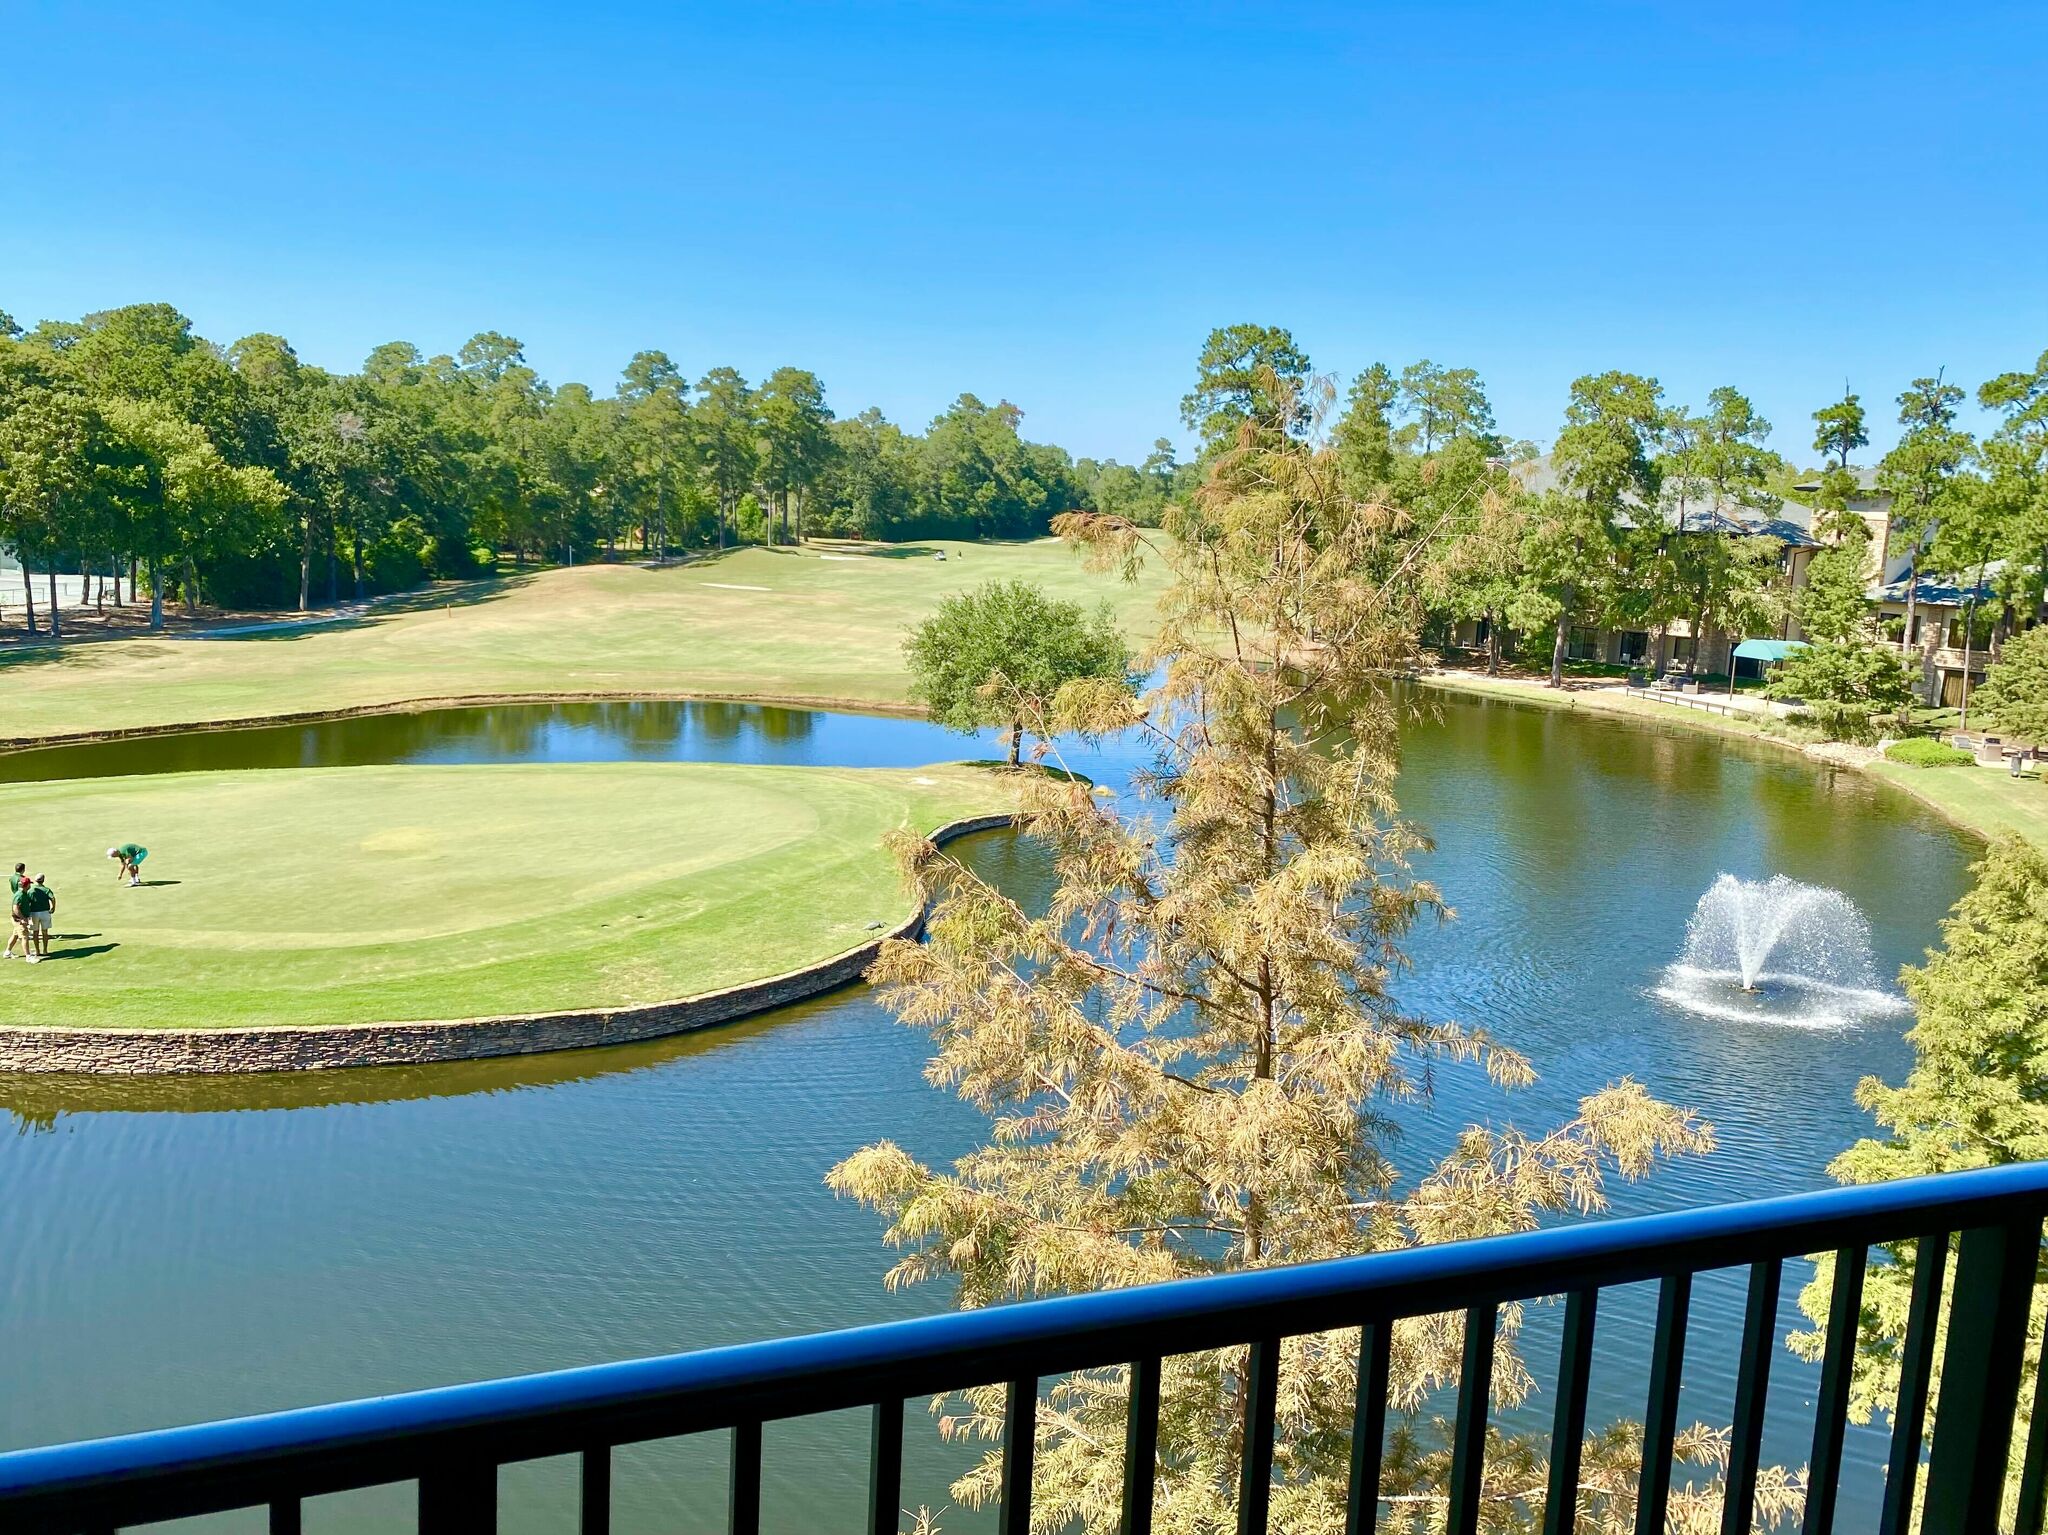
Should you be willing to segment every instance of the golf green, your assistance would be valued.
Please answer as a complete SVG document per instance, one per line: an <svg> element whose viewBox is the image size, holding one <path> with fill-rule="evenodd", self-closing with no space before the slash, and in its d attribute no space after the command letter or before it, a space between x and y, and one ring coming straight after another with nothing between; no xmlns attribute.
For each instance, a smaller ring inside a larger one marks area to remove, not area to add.
<svg viewBox="0 0 2048 1535"><path fill-rule="evenodd" d="M0 963L0 1012L10 1024L60 1027L191 1028L426 1020L631 1006L689 996L799 968L854 948L908 916L911 903L884 844L889 833L1002 811L1011 801L1001 774L956 764L901 771L688 764L602 763L348 768L175 775L0 786L0 860L46 873L60 898L50 961ZM133 840L150 848L139 889L117 882L106 847Z"/></svg>

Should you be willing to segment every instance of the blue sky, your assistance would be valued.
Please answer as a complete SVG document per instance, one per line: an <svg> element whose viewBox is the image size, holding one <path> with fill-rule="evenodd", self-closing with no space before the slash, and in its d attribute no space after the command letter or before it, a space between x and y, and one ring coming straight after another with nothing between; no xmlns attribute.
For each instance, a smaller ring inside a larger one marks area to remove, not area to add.
<svg viewBox="0 0 2048 1535"><path fill-rule="evenodd" d="M1865 397L1882 448L1900 385L1939 366L1968 386L2048 349L2048 6L1379 5L755 4L58 5L11 0L0 102L0 306L26 321L152 298L177 303L213 339L274 329L315 362L346 369L393 337L443 352L482 327L516 334L546 377L608 386L632 350L658 345L692 373L728 362L755 378L783 362L815 368L842 413L871 404L916 427L963 389L1019 403L1031 435L1127 460L1170 432L1204 332L1241 318L1289 326L1324 372L1427 357L1481 371L1506 431L1547 441L1574 375L1613 366L1657 375L1676 399L1737 383L1779 424L1779 448L1810 461L1808 413L1851 382Z"/></svg>

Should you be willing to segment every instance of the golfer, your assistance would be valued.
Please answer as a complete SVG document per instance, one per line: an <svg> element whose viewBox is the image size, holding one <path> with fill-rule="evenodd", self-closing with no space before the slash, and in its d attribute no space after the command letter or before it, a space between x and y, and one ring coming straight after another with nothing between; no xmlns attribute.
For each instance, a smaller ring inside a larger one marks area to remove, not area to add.
<svg viewBox="0 0 2048 1535"><path fill-rule="evenodd" d="M0 958L15 958L17 945L26 945L26 951L33 954L33 945L26 928L12 917L12 903L28 880L25 864L18 862L8 876L8 899L10 915L8 936L4 949L0 949Z"/></svg>
<svg viewBox="0 0 2048 1535"><path fill-rule="evenodd" d="M131 887L140 886L139 867L149 854L146 848L134 843L128 843L107 849L107 857L117 860L117 884L124 876Z"/></svg>
<svg viewBox="0 0 2048 1535"><path fill-rule="evenodd" d="M11 897L10 909L17 935L21 938L26 949L25 957L28 963L39 963L40 956L36 940L36 924L34 918L36 902L34 883L24 880Z"/></svg>
<svg viewBox="0 0 2048 1535"><path fill-rule="evenodd" d="M39 960L48 956L56 903L55 892L48 887L45 875L38 873L32 885L25 887L31 894L31 930L29 935L35 951L30 958Z"/></svg>

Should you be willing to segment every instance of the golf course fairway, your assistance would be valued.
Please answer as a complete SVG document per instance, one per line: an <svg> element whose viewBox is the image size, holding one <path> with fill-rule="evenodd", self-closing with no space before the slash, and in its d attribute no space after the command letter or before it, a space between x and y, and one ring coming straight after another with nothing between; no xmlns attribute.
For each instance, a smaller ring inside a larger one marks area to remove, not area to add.
<svg viewBox="0 0 2048 1535"><path fill-rule="evenodd" d="M1027 581L1088 608L1108 601L1126 632L1141 641L1154 627L1160 578L1154 567L1135 585L1089 569L1080 553L1054 538L1013 544L807 545L803 549L749 547L662 568L616 563L508 574L500 579L404 594L361 616L307 626L207 636L180 633L0 649L0 742L386 707L423 700L585 696L730 697L804 704L904 708L909 700L902 636L948 596L997 579Z"/></svg>
<svg viewBox="0 0 2048 1535"><path fill-rule="evenodd" d="M1002 773L957 764L902 771L657 763L349 767L169 775L0 786L0 859L46 873L59 898L51 960L0 964L0 1017L13 1026L146 1029L401 1022L635 1006L680 998L798 969L854 948L902 922L913 909L884 841L898 827L926 833L955 820L1005 811L1013 800ZM106 847L134 840L150 848L139 889L117 884Z"/></svg>

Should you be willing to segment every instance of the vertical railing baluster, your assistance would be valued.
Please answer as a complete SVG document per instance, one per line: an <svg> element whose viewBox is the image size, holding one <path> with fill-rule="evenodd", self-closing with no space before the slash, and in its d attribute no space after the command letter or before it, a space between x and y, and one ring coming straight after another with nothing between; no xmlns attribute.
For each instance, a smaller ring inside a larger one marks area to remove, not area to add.
<svg viewBox="0 0 2048 1535"><path fill-rule="evenodd" d="M1036 1377L1012 1381L1007 1388L998 1521L999 1535L1030 1535L1031 1502L1038 1392Z"/></svg>
<svg viewBox="0 0 2048 1535"><path fill-rule="evenodd" d="M300 1500L296 1498L274 1500L268 1508L268 1535L302 1535L302 1510Z"/></svg>
<svg viewBox="0 0 2048 1535"><path fill-rule="evenodd" d="M1551 1441L1549 1474L1542 1535L1571 1535L1575 1524L1597 1306L1598 1290L1589 1288L1570 1292L1566 1300Z"/></svg>
<svg viewBox="0 0 2048 1535"><path fill-rule="evenodd" d="M611 1513L612 1451L608 1445L595 1445L584 1448L579 1458L579 1535L611 1535Z"/></svg>
<svg viewBox="0 0 2048 1535"><path fill-rule="evenodd" d="M1770 1365L1776 1345L1776 1324L1782 1276L1782 1260L1771 1258L1758 1261L1751 1266L1740 1349L1721 1526L1723 1535L1751 1535Z"/></svg>
<svg viewBox="0 0 2048 1535"><path fill-rule="evenodd" d="M734 1425L732 1431L729 1485L729 1535L759 1535L761 1499L762 1424L756 1420Z"/></svg>
<svg viewBox="0 0 2048 1535"><path fill-rule="evenodd" d="M1660 1285L1643 1436L1643 1451L1638 1496L1636 1535L1663 1535L1673 1470L1673 1451L1690 1298L1691 1274L1667 1274Z"/></svg>
<svg viewBox="0 0 2048 1535"><path fill-rule="evenodd" d="M1476 1535L1482 1499L1487 1426L1490 1418L1490 1395L1497 1331L1497 1310L1492 1303L1470 1307L1466 1314L1457 1417L1455 1426L1447 1524L1448 1535Z"/></svg>
<svg viewBox="0 0 2048 1535"><path fill-rule="evenodd" d="M1896 1398L1892 1414L1892 1433L1878 1535L1909 1535L1920 1465L1944 1277L1948 1258L1949 1233L1943 1232L1923 1235L1915 1243L1915 1267Z"/></svg>
<svg viewBox="0 0 2048 1535"><path fill-rule="evenodd" d="M2042 1361L2037 1361L2035 1385L2015 1517L2014 1535L2042 1535L2045 1493L2048 1492L2048 1368L2041 1368Z"/></svg>
<svg viewBox="0 0 2048 1535"><path fill-rule="evenodd" d="M1130 1370L1120 1535L1150 1535L1155 1485L1162 1360L1154 1355L1134 1362Z"/></svg>
<svg viewBox="0 0 2048 1535"><path fill-rule="evenodd" d="M892 1398L875 1404L872 1413L869 1485L869 1535L899 1535L901 1506L901 1475L905 1404L901 1399Z"/></svg>
<svg viewBox="0 0 2048 1535"><path fill-rule="evenodd" d="M1922 1528L1931 1531L1991 1531L1997 1526L2017 1402L2041 1224L2039 1215L2007 1226L1975 1228L1961 1233L1929 1466Z"/></svg>
<svg viewBox="0 0 2048 1535"><path fill-rule="evenodd" d="M1835 1264L1811 1454L1803 1529L1804 1535L1831 1535L1838 1498L1847 1409L1857 1345L1867 1249L1856 1245L1836 1252Z"/></svg>
<svg viewBox="0 0 2048 1535"><path fill-rule="evenodd" d="M1251 1343L1246 1366L1244 1415L1237 1526L1239 1535L1266 1535L1269 1519L1280 1347L1278 1339L1268 1338Z"/></svg>
<svg viewBox="0 0 2048 1535"><path fill-rule="evenodd" d="M465 1461L420 1477L418 1485L418 1535L494 1535L496 1526L497 1466L490 1462Z"/></svg>
<svg viewBox="0 0 2048 1535"><path fill-rule="evenodd" d="M1346 1535L1373 1535L1377 1524L1380 1479L1384 1444L1392 1320L1372 1322L1362 1327L1355 1396L1346 1523Z"/></svg>

